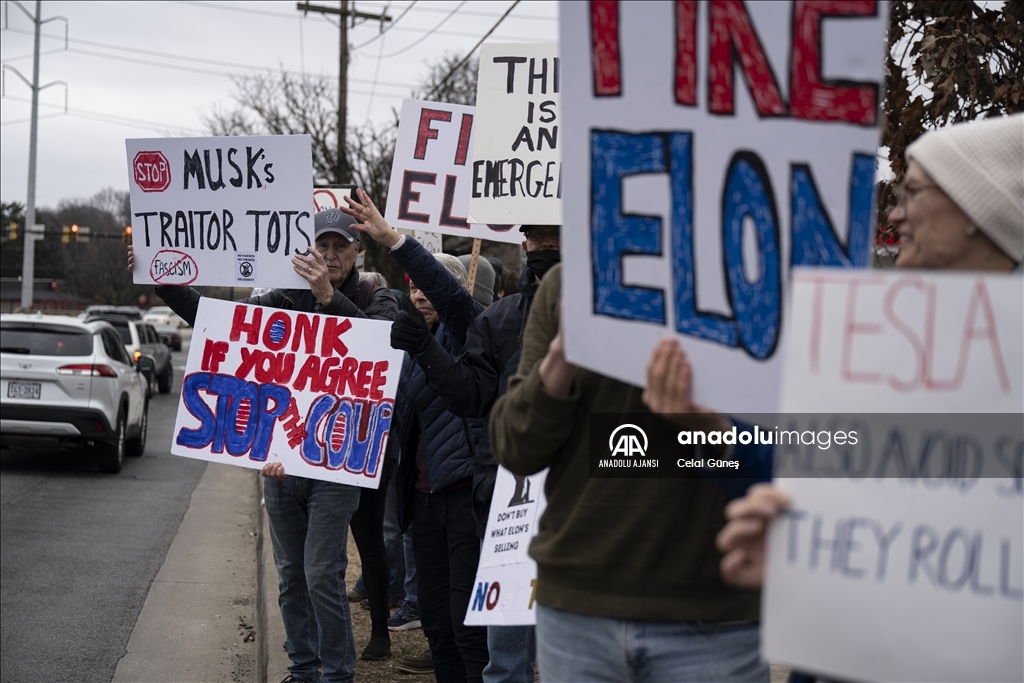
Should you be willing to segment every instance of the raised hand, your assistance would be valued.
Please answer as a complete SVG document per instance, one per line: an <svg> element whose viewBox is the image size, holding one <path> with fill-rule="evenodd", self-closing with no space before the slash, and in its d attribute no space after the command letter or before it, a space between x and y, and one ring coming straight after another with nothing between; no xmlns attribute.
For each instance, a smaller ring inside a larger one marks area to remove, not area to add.
<svg viewBox="0 0 1024 683"><path fill-rule="evenodd" d="M401 310L391 329L391 346L396 349L404 350L414 356L423 352L428 348L431 338L430 330L423 315L412 303L409 299L404 299Z"/></svg>
<svg viewBox="0 0 1024 683"><path fill-rule="evenodd" d="M347 206L339 207L341 211L353 217L357 222L351 227L369 235L375 241L391 249L399 240L402 236L388 224L366 192L357 188L356 191L359 201L355 200L348 196L344 197Z"/></svg>

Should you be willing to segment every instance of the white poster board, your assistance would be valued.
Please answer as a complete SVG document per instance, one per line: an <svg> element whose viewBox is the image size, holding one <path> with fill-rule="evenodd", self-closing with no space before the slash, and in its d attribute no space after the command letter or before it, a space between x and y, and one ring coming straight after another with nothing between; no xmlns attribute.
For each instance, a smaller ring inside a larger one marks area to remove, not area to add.
<svg viewBox="0 0 1024 683"><path fill-rule="evenodd" d="M171 447L172 454L257 469L272 461L283 462L286 474L377 489L392 418L403 353L390 347L390 322L297 312L203 298L196 318Z"/></svg>
<svg viewBox="0 0 1024 683"><path fill-rule="evenodd" d="M561 62L558 43L486 43L480 49L477 95L478 134L474 140L472 160L472 191L469 201L470 222L561 225L562 221L561 145L566 133L560 110Z"/></svg>
<svg viewBox="0 0 1024 683"><path fill-rule="evenodd" d="M776 484L792 493L793 508L770 528L763 610L763 656L770 661L839 679L907 681L1020 681L1024 675L1024 342L1024 280L1018 275L890 273L800 269L793 276L790 335L786 345L782 409L787 412L829 412L858 427L858 446L797 451L775 448Z"/></svg>
<svg viewBox="0 0 1024 683"><path fill-rule="evenodd" d="M543 489L548 470L529 476L514 475L504 467L499 466L496 478L480 560L464 624L473 626L494 625L535 625L536 562L528 556L530 542L537 532L537 524L547 504Z"/></svg>
<svg viewBox="0 0 1024 683"><path fill-rule="evenodd" d="M135 262L133 281L137 284L241 286L258 287L307 287L307 283L292 269L292 253L305 251L313 244L312 161L309 135L287 136L126 139Z"/></svg>
<svg viewBox="0 0 1024 683"><path fill-rule="evenodd" d="M641 387L652 348L666 335L677 335L695 367L695 400L725 412L774 412L777 408L788 272L792 265L865 266L873 233L873 190L878 140L877 115L885 44L887 3L868 2L846 7L851 16L826 15L815 3L683 3L565 2L560 5L563 95L564 223L562 241L566 351L571 362Z"/></svg>
<svg viewBox="0 0 1024 683"><path fill-rule="evenodd" d="M476 122L475 107L406 99L403 103L384 219L397 229L438 233L462 237L486 239L519 244L523 238L516 225L499 225L497 221L489 221L492 225L478 224L469 218L467 211L470 194L473 144Z"/></svg>

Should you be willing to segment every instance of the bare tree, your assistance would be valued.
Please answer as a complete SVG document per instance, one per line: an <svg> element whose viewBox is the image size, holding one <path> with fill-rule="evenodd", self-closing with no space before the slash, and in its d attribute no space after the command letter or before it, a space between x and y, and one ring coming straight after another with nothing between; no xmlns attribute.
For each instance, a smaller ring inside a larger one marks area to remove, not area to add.
<svg viewBox="0 0 1024 683"><path fill-rule="evenodd" d="M428 73L417 90L413 94L412 98L438 102L475 106L478 80L478 59L474 57L468 58L458 53L446 54L436 62L428 62Z"/></svg>
<svg viewBox="0 0 1024 683"><path fill-rule="evenodd" d="M887 55L885 66L887 81L886 96L882 104L882 137L895 178L892 182L882 184L878 196L879 241L891 243L897 239L892 227L886 225L887 215L896 204L895 189L902 181L906 168L904 153L907 146L926 131L941 128L952 123L1015 113L1024 110L1024 67L1021 47L1024 43L1024 2L1005 2L1000 9L988 9L978 2L964 0L895 0L891 5Z"/></svg>

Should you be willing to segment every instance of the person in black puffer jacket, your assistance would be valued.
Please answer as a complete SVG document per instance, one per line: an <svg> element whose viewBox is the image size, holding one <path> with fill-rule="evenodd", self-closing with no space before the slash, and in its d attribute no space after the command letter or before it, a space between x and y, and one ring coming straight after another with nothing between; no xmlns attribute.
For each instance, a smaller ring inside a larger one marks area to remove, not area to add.
<svg viewBox="0 0 1024 683"><path fill-rule="evenodd" d="M444 400L430 388L421 365L407 358L403 365L393 424L404 454L399 467L399 506L403 529L412 521L413 550L417 568L419 614L430 648L436 681L482 681L482 672L488 661L486 628L464 626L480 554L480 543L473 514L472 491L474 464L479 444L486 431L485 420L460 418L450 412ZM418 242L400 235L387 225L364 191L358 191L362 204L352 202L345 211L360 221L353 226L391 249L391 256L405 269L410 279L410 295L392 329L392 347L405 350L414 358L426 344L437 344L456 355L461 349L470 323L484 308L470 296L465 268L453 256L428 253Z"/></svg>

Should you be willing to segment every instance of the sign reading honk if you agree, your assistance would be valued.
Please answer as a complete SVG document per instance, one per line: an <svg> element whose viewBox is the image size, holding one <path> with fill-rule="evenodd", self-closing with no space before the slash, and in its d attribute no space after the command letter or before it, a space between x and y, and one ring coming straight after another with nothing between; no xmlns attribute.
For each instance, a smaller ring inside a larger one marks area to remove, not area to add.
<svg viewBox="0 0 1024 683"><path fill-rule="evenodd" d="M306 135L286 136L133 139L126 140L136 266L133 279L136 284L294 287L309 286L292 270L291 255L307 251L314 243L313 218L314 213L310 138Z"/></svg>

